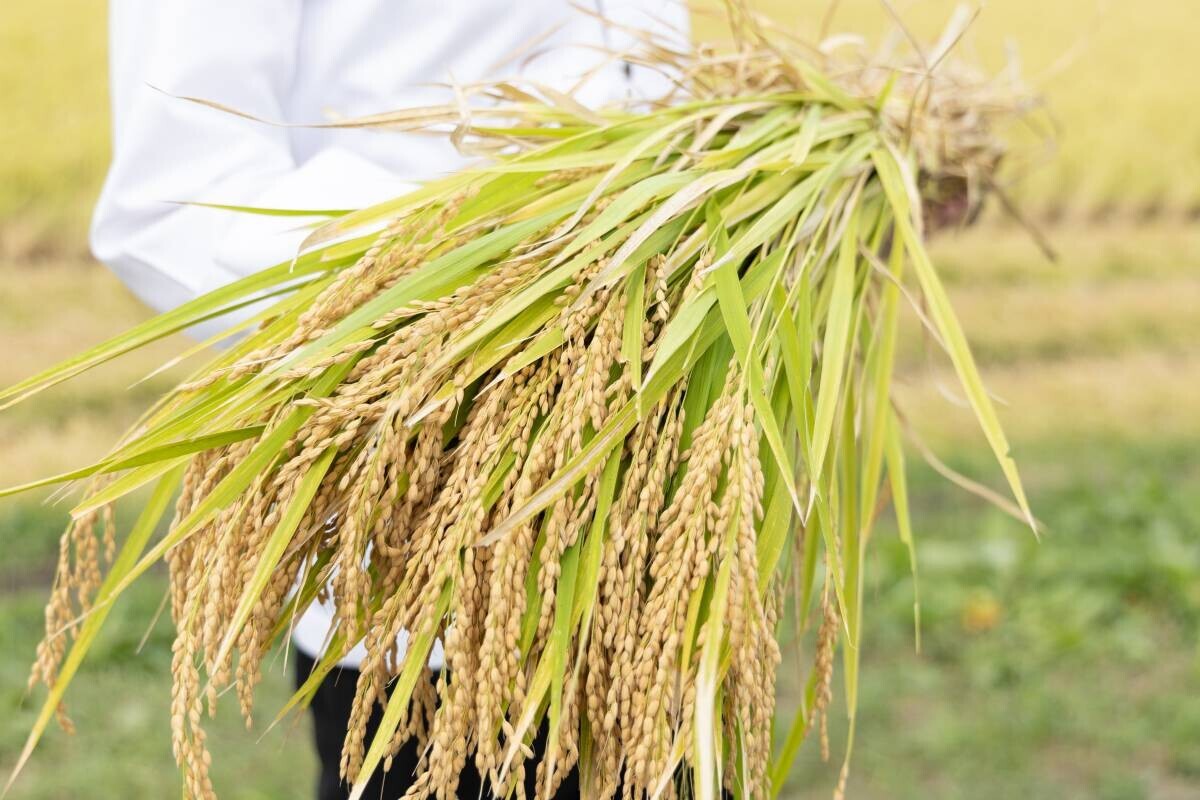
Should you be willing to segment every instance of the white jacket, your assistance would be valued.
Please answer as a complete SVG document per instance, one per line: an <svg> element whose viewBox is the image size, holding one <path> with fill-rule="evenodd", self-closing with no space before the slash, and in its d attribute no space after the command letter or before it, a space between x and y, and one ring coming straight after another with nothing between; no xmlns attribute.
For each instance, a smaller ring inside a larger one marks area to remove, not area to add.
<svg viewBox="0 0 1200 800"><path fill-rule="evenodd" d="M186 201L283 208L356 208L400 194L417 182L455 170L466 163L448 141L436 137L380 131L269 126L170 96L201 97L274 122L305 123L446 102L453 96L444 85L519 76L568 90L579 75L606 59L599 49L625 49L633 43L628 33L581 12L563 0L157 0L110 1L110 67L114 150L112 164L92 220L92 251L148 305L163 311L254 271L291 257L302 236L295 218L246 215L179 203ZM612 21L686 38L689 17L681 0L580 0ZM578 98L595 106L632 96L653 97L667 88L661 75L613 62L584 87ZM329 627L331 609L314 606L299 620L293 639L310 656L319 653ZM536 41L538 57L503 63ZM342 665L356 666L363 656L361 646Z"/></svg>

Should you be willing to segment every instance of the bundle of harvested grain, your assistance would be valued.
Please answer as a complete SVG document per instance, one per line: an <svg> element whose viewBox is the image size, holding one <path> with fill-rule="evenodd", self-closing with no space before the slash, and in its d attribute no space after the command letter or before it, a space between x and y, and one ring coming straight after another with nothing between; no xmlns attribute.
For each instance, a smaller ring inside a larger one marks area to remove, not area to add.
<svg viewBox="0 0 1200 800"><path fill-rule="evenodd" d="M501 796L520 790L528 742L545 726L549 748L536 780L543 797L576 765L590 796L671 794L769 796L778 789L803 735L826 715L839 642L851 715L856 693L865 545L887 491L911 547L899 426L890 391L899 310L909 298L949 356L1025 517L1029 513L995 413L922 239L922 187L978 183L1000 160L991 120L1014 109L986 84L902 69L817 67L800 48L753 27L737 53L680 55L658 47L645 56L680 75L680 95L653 111L589 110L564 97L500 84L471 90L500 103L388 114L358 123L407 128L454 121L457 141L491 149L496 159L375 207L333 217L314 231L298 257L200 298L0 394L9 405L150 341L271 297L275 302L234 327L245 335L157 403L103 462L47 481L94 480L67 533L33 677L51 689L22 762L41 735L116 598L158 561L168 563L175 624L173 736L188 796L212 796L200 712L233 684L248 720L263 657L315 597L333 598L339 618L325 657L288 707L302 706L322 677L357 642L367 646L342 768L360 784L410 736L423 742L423 770L411 794L451 797L469 757ZM815 640L806 699L772 766L777 630L786 612ZM141 516L118 548L110 515L114 501L147 484L155 486ZM424 673L433 642L442 640L449 669L435 684ZM367 718L378 702L386 706L378 736L366 741ZM152 535L177 493L173 523L160 540ZM412 632L404 656L394 648L400 630Z"/></svg>

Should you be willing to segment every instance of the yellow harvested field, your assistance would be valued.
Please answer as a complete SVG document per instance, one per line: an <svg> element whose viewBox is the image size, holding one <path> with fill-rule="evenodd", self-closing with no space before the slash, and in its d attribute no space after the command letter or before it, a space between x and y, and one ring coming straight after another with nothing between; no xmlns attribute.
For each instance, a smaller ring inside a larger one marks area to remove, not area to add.
<svg viewBox="0 0 1200 800"><path fill-rule="evenodd" d="M1200 73L1200 15L1193 0L1145 0L1136 3L1107 0L1000 0L984 4L958 0L754 0L751 4L810 40L816 40L830 7L834 7L829 31L862 33L874 41L897 26L887 7L893 8L910 32L921 41L934 42L957 7L982 9L959 46L962 56L995 71L1009 64L1012 56L1028 84L1044 98L1059 129L1056 154L1047 153L1049 168L1040 168L1019 185L1019 196L1036 211L1077 216L1129 215L1143 217L1193 215L1200 207L1200 105L1192 101L1194 76ZM718 30L719 18L707 13L699 17L698 29L702 34ZM716 8L710 0L693 5Z"/></svg>
<svg viewBox="0 0 1200 800"><path fill-rule="evenodd" d="M1082 358L1062 362L1024 363L985 370L985 379L991 393L1003 403L999 413L1019 462L1022 444L1113 437L1150 442L1200 436L1200 400L1196 397L1200 383L1200 349L1174 354L1142 350L1116 357ZM950 370L940 369L908 377L900 393L902 406L927 441L945 449L966 449L983 444L977 424L950 388L956 382Z"/></svg>
<svg viewBox="0 0 1200 800"><path fill-rule="evenodd" d="M964 54L994 68L1005 64L1010 47L1019 54L1022 71L1046 97L1060 128L1057 157L1022 184L1019 192L1031 209L1091 216L1111 212L1121 216L1189 216L1200 208L1200 104L1192 102L1191 80L1200 70L1200 17L1192 0L1147 0L1135 3L1112 0L1001 0L986 4L962 45ZM108 154L107 93L105 83L105 3L70 0L0 3L0 85L5 87L7 107L21 110L0 124L0 252L81 250L87 211L98 190ZM752 4L808 37L817 34L831 2L837 3L831 30L862 32L876 38L893 23L880 0L757 0ZM959 0L892 0L891 4L918 35L933 38L957 5ZM719 29L714 0L695 0L697 35L714 36Z"/></svg>
<svg viewBox="0 0 1200 800"><path fill-rule="evenodd" d="M1135 226L1114 225L1056 229L1051 236L1061 255L1057 263L1045 259L1022 231L982 228L949 235L935 242L933 254L980 361L986 365L1065 360L1081 357L1112 357L1149 348L1175 353L1194 350L1200 334L1200 231L1180 225ZM901 355L902 363L915 364L927 358L920 337L912 335Z"/></svg>
<svg viewBox="0 0 1200 800"><path fill-rule="evenodd" d="M0 462L0 486L9 486L81 466L103 455L146 406L172 383L168 373L135 386L150 370L179 352L186 341L181 338L161 343L51 390L36 402L0 411L0 450L6 454ZM0 360L0 384L8 386L148 317L150 313L108 272L89 262L62 260L14 266L0 262L0 272L9 284L0 296L0 342L4 342L4 358Z"/></svg>

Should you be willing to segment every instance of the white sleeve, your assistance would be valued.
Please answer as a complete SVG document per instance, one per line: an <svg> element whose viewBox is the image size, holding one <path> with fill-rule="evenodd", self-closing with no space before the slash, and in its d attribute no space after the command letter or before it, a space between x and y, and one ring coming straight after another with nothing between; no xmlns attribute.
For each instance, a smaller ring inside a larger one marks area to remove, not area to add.
<svg viewBox="0 0 1200 800"><path fill-rule="evenodd" d="M293 78L302 0L210 0L201 4L192 0L112 0L110 7L110 74L113 121L113 161L92 220L91 245L96 257L111 268L143 301L158 310L168 309L237 278L290 257L303 236L295 218L243 214L180 204L189 201L290 208L359 207L400 193L407 187L383 168L349 151L331 147L297 165L286 128L259 123L169 95L184 95L209 99L268 120L285 119L284 99Z"/></svg>

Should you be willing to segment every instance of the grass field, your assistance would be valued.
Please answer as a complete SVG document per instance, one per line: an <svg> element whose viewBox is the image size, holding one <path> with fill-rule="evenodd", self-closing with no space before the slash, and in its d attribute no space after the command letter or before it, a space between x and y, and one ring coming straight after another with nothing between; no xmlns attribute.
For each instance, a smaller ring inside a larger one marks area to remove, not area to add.
<svg viewBox="0 0 1200 800"><path fill-rule="evenodd" d="M1200 106L1184 96L1199 63L1200 26L1191 2L1004 1L988 4L967 43L982 60L997 64L1006 38L1018 41L1027 73L1035 76L1081 42L1076 60L1043 85L1063 126L1060 159L1023 189L1035 213L1069 212L1050 232L1063 258L1050 265L1019 230L993 227L945 238L935 252L1006 423L1045 533L1040 543L1012 519L952 487L914 457L912 478L921 576L922 650L914 653L911 579L903 551L890 528L879 529L867 567L868 609L859 733L850 786L851 798L1188 798L1200 796L1200 575L1200 401L1200 227L1187 222L1200 201ZM104 7L93 0L0 3L0 95L10 113L0 131L0 385L9 383L145 316L145 312L109 274L87 259L83 233L107 152L103 56ZM178 796L167 732L170 622L152 623L166 581L158 574L121 605L70 699L79 734L52 733L11 796L17 799ZM179 345L168 341L105 372L56 389L34 406L0 412L0 486L66 469L99 454L171 376L130 386ZM65 510L25 497L0 502L0 778L6 777L34 714L23 688ZM211 726L218 787L229 798L306 797L313 767L303 719L263 734L289 683L279 660L265 679L255 731L244 731L231 701ZM914 324L901 352L904 407L927 442L949 464L978 480L1001 485L941 360L929 355ZM834 717L832 763L822 764L810 742L787 792L790 798L828 797L840 766L843 718ZM876 0L843 0L833 28L881 31L887 19ZM933 31L953 2L894 2L917 30ZM814 31L826 7L824 0L771 0L767 10L791 9L800 28ZM795 695L784 661L782 704Z"/></svg>

